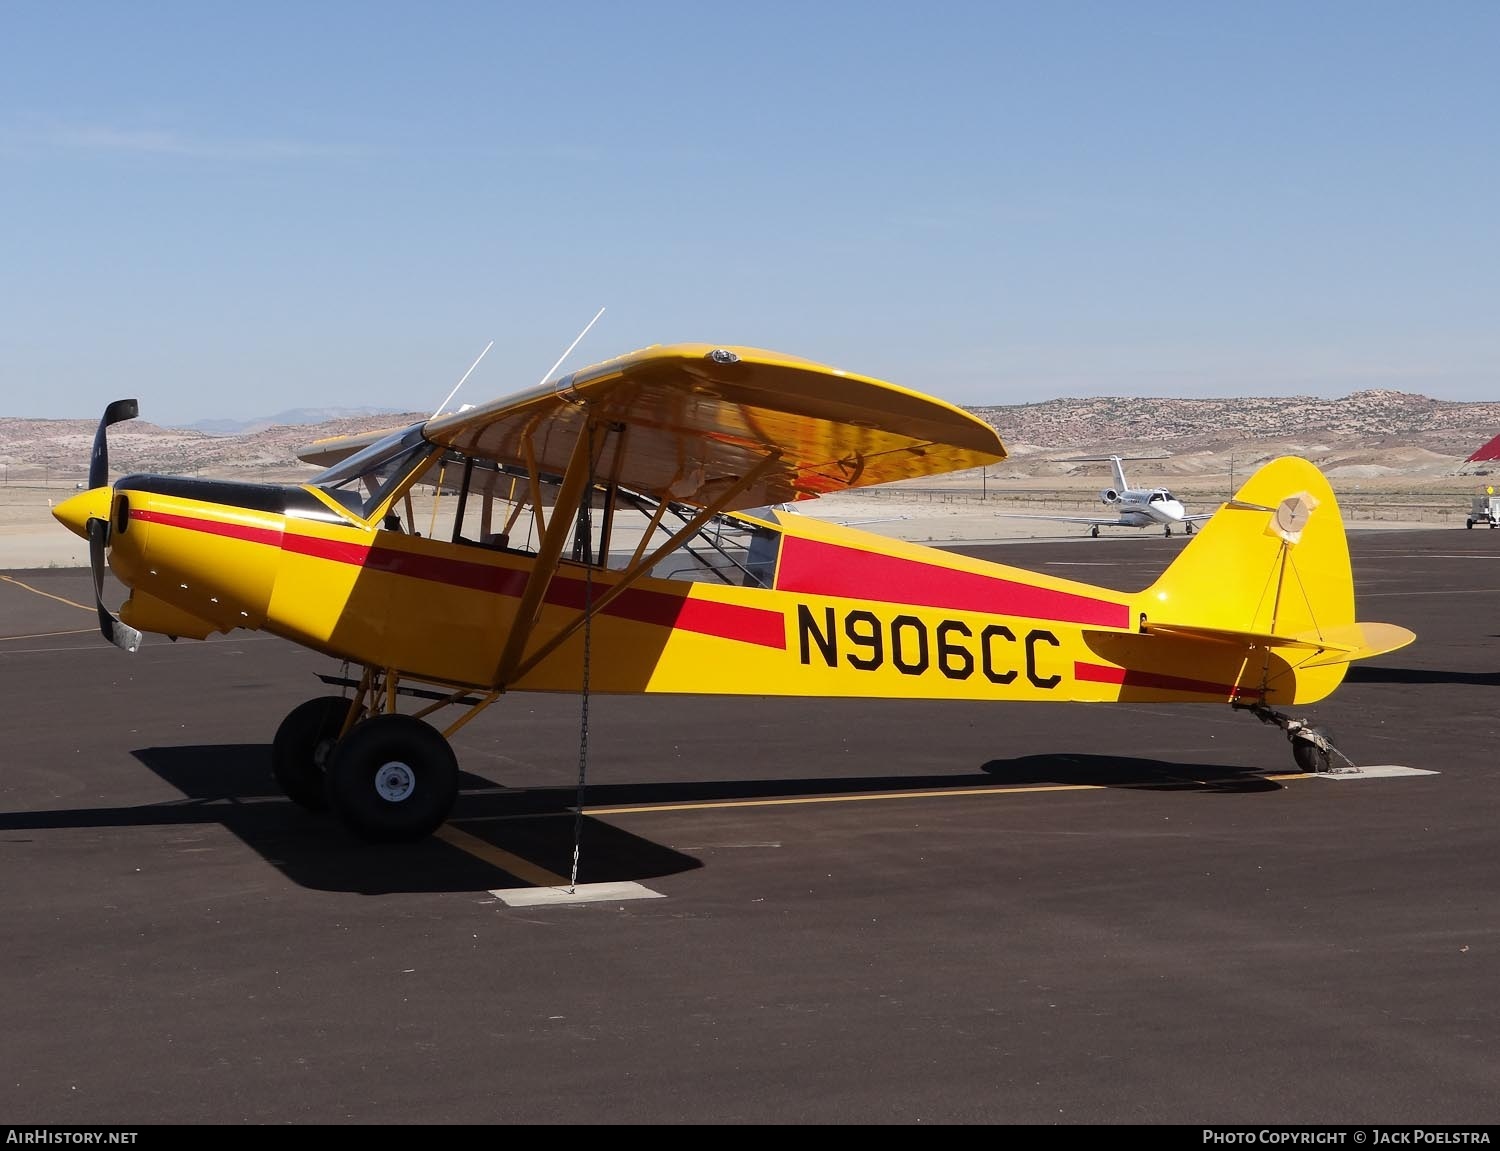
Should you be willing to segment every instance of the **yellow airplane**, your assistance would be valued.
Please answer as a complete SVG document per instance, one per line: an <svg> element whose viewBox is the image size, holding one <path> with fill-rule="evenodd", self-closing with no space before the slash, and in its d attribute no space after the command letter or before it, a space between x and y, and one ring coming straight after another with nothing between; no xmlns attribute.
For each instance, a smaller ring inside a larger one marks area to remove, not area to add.
<svg viewBox="0 0 1500 1151"><path fill-rule="evenodd" d="M818 495L997 463L1007 452L993 427L956 406L888 383L761 349L688 344L652 347L580 370L511 397L384 434L316 442L300 455L327 468L304 484L274 485L138 474L108 482L107 427L138 414L134 399L110 404L96 431L88 489L54 509L59 521L89 540L101 632L132 652L145 632L198 639L237 628L265 630L363 669L358 678L321 677L344 690L308 700L284 719L273 741L273 772L286 795L372 841L418 840L444 823L458 794L452 734L507 692L525 691L1118 702L1204 702L1244 709L1285 731L1303 771L1329 770L1333 749L1323 732L1275 708L1321 700L1340 684L1350 661L1395 650L1416 638L1400 626L1356 622L1351 566L1341 518L1328 482L1310 462L1290 456L1266 464L1214 514L1155 583L1135 594L1090 586L775 510ZM130 591L117 619L102 602L105 560ZM443 729L426 721L445 706L458 712Z"/></svg>

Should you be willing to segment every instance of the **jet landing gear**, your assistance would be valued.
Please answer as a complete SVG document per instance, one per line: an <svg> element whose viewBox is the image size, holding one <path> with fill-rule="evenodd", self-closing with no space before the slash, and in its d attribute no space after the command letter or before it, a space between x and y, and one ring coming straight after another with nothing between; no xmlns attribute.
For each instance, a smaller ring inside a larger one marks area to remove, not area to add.
<svg viewBox="0 0 1500 1151"><path fill-rule="evenodd" d="M421 719L392 711L367 716L364 704L379 706L385 693L369 689L369 676L354 699L333 695L310 700L291 711L277 730L272 753L273 775L287 797L311 812L330 812L354 835L369 842L388 843L416 841L433 833L447 818L457 798L459 773L456 758L445 736ZM356 709L350 725L350 707Z"/></svg>
<svg viewBox="0 0 1500 1151"><path fill-rule="evenodd" d="M1257 703L1246 708L1263 722L1278 726L1285 732L1292 745L1293 757L1299 769L1308 774L1356 774L1360 770L1333 745L1333 733L1325 728L1318 728ZM1342 766L1334 766L1335 757L1342 762Z"/></svg>

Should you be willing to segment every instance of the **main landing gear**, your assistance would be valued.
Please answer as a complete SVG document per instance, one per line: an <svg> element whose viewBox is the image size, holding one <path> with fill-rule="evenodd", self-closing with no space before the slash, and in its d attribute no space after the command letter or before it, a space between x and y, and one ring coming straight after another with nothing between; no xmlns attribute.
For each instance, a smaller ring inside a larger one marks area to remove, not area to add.
<svg viewBox="0 0 1500 1151"><path fill-rule="evenodd" d="M372 842L402 842L430 836L446 819L458 795L458 768L456 758L445 736L425 722L408 715L390 713L371 717L355 726L336 746L328 762L325 780L329 806L337 817L356 835Z"/></svg>
<svg viewBox="0 0 1500 1151"><path fill-rule="evenodd" d="M320 813L328 810L325 775L330 754L344 732L352 701L342 696L327 696L306 701L288 714L278 729L272 745L272 776L289 799L310 811Z"/></svg>
<svg viewBox="0 0 1500 1151"><path fill-rule="evenodd" d="M459 773L456 758L446 737L423 719L393 711L395 691L381 692L368 672L355 697L327 696L308 700L289 713L278 729L272 748L272 775L287 797L310 812L331 812L353 835L371 842L391 843L417 840L432 834L447 818L457 798ZM366 706L387 708L378 714L366 714Z"/></svg>

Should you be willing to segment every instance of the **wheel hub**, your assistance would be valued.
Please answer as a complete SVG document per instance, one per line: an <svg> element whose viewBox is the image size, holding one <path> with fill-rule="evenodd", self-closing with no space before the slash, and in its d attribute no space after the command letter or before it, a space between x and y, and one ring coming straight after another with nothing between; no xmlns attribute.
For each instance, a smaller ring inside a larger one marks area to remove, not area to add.
<svg viewBox="0 0 1500 1151"><path fill-rule="evenodd" d="M377 771L374 780L376 790L383 800L393 803L402 802L411 796L416 786L416 775L409 766L398 761L384 763Z"/></svg>

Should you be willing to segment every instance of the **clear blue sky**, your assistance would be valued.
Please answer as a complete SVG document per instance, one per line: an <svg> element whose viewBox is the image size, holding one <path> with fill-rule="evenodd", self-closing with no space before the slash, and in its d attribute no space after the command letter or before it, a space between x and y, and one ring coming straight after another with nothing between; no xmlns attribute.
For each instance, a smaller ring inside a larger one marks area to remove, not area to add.
<svg viewBox="0 0 1500 1151"><path fill-rule="evenodd" d="M1111 2L509 3L98 3L7 0L0 12L0 415L93 418L111 398L135 394L154 423L268 415L293 406L435 407L490 340L496 343L458 398L474 403L535 384L601 306L608 309L564 369L654 343L702 341L776 348L969 404L1030 402L1066 395L1340 394L1380 386L1453 399L1500 399L1500 3Z"/></svg>

